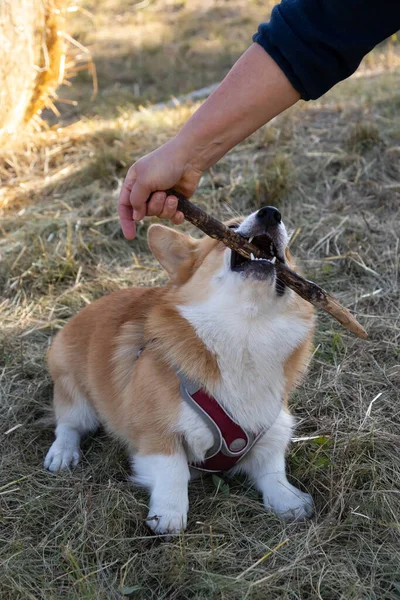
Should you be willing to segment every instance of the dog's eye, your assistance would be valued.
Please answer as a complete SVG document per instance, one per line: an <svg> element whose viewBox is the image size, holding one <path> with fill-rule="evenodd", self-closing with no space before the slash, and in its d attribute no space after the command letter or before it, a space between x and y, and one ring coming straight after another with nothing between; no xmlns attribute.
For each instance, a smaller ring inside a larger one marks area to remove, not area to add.
<svg viewBox="0 0 400 600"><path fill-rule="evenodd" d="M238 222L237 224L231 224L227 227L230 229L237 229L239 226Z"/></svg>

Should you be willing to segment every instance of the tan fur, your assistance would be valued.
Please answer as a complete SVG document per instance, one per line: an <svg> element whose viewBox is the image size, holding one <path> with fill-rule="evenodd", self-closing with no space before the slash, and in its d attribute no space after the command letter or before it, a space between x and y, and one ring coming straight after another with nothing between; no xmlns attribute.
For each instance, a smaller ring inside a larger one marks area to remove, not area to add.
<svg viewBox="0 0 400 600"><path fill-rule="evenodd" d="M80 395L86 398L95 409L101 421L131 448L143 454L173 454L179 441L173 431L179 416L180 399L179 384L173 365L181 370L190 378L200 382L211 393L220 376L217 361L197 336L191 325L178 312L175 306L206 298L210 276L219 268L225 247L220 243L205 237L199 241L180 234L172 234L170 229L157 225L149 229L149 244L154 254L170 275L171 285L159 288L133 288L110 294L86 307L66 325L56 337L49 353L49 368L55 384L55 401L56 414ZM293 352L286 362L284 370L286 380L285 397L286 401L310 355L312 333L309 338ZM298 310L303 319L311 319L314 313L309 303L297 298ZM137 360L137 355L141 347L145 349Z"/></svg>
<svg viewBox="0 0 400 600"><path fill-rule="evenodd" d="M294 350L285 362L284 367L284 373L286 381L284 396L284 402L285 410L289 413L289 408L288 403L290 394L300 382L302 377L308 366L311 356L313 343L314 329L313 327L304 343ZM293 299L297 306L297 312L304 318L308 320L313 318L315 312L313 306L308 302L296 295ZM286 249L285 255L288 266L294 270L298 270L296 266L295 260L289 249Z"/></svg>

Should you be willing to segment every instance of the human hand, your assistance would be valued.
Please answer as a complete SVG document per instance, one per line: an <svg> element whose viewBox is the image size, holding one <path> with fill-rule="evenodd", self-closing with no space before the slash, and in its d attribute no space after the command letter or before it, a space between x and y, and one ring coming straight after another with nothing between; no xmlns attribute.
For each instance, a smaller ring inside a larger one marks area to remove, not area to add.
<svg viewBox="0 0 400 600"><path fill-rule="evenodd" d="M177 209L177 198L170 196L168 200L164 191L173 188L187 197L192 196L204 171L219 161L229 150L256 130L299 100L301 96L274 60L255 42L242 56L214 92L193 114L176 137L155 151L136 162L130 169L123 185L119 201L119 212L122 229L126 238L133 239L136 233L135 221L139 220L147 214L171 219L175 223L182 223L183 216Z"/></svg>
<svg viewBox="0 0 400 600"><path fill-rule="evenodd" d="M166 194L165 189L174 188L188 198L192 196L204 171L189 162L189 154L183 143L177 136L156 150L140 159L131 166L123 184L118 203L118 210L123 234L128 239L133 239L136 234L136 222L141 220L145 216L157 216L164 219L169 219L175 224L183 223L184 215L177 210L178 199L174 196Z"/></svg>

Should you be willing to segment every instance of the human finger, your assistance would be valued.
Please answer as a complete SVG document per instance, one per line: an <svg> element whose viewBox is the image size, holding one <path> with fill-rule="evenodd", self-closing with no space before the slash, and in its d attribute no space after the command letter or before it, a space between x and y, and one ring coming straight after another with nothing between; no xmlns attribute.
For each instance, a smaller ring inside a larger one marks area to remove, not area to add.
<svg viewBox="0 0 400 600"><path fill-rule="evenodd" d="M118 204L118 211L120 219L120 223L123 233L124 237L129 240L135 239L136 234L136 225L133 219L132 211L132 207L130 205L122 204L120 201Z"/></svg>
<svg viewBox="0 0 400 600"><path fill-rule="evenodd" d="M166 193L162 191L157 191L151 195L150 199L147 204L147 216L158 216L162 213L166 199Z"/></svg>
<svg viewBox="0 0 400 600"><path fill-rule="evenodd" d="M136 179L136 180L133 184L130 194L130 203L133 209L133 217L136 222L143 219L146 214L147 205L146 203L151 191L147 185L141 183L140 179Z"/></svg>
<svg viewBox="0 0 400 600"><path fill-rule="evenodd" d="M183 213L179 211L177 211L173 217L171 219L172 223L176 225L179 225L183 223L185 218Z"/></svg>
<svg viewBox="0 0 400 600"><path fill-rule="evenodd" d="M159 216L160 218L165 219L172 219L175 215L177 208L178 203L178 199L174 196L168 196L164 204L163 210L162 211Z"/></svg>

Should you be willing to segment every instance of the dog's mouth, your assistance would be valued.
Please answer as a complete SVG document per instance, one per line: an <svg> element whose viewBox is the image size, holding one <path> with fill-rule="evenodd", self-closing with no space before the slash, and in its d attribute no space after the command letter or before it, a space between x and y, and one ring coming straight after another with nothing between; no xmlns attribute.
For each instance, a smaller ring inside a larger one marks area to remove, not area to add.
<svg viewBox="0 0 400 600"><path fill-rule="evenodd" d="M285 292L286 287L277 276L275 266L277 262L285 263L284 253L278 250L272 238L267 234L261 234L256 236L252 236L246 239L251 243L261 250L267 258L256 258L252 255L249 259L244 257L234 250L231 250L231 271L243 274L244 277L261 282L269 282L274 284L278 296L283 296Z"/></svg>
<svg viewBox="0 0 400 600"><path fill-rule="evenodd" d="M248 238L249 242L254 245L263 252L266 258L255 258L252 254L249 259L243 256L234 250L231 251L231 271L243 271L249 267L257 266L258 267L262 267L269 271L272 267L273 270L276 262L277 261L285 263L284 256L279 253L271 237L267 234L263 234Z"/></svg>

